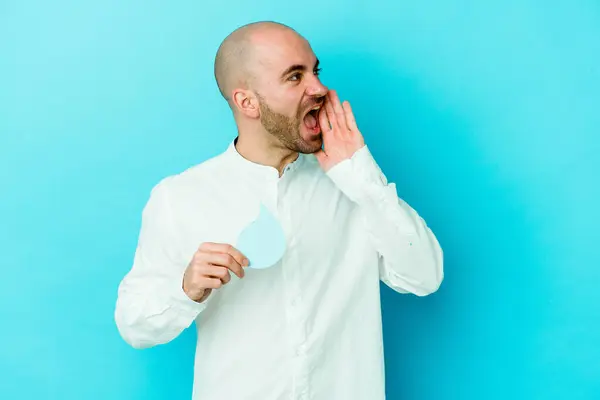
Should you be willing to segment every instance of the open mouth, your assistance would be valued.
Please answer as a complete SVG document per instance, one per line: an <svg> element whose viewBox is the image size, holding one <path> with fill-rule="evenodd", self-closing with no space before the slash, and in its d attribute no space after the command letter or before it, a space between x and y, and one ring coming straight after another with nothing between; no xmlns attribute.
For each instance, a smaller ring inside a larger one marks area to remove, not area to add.
<svg viewBox="0 0 600 400"><path fill-rule="evenodd" d="M306 113L303 120L304 124L308 131L312 133L316 133L320 132L320 128L318 119L318 115L321 105L316 105Z"/></svg>

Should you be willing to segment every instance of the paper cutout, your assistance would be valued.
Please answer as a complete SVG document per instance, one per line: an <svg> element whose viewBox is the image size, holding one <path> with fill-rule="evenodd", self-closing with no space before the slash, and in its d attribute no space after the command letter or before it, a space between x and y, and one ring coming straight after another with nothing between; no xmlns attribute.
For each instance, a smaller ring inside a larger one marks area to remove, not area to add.
<svg viewBox="0 0 600 400"><path fill-rule="evenodd" d="M249 267L257 269L264 269L274 266L284 255L286 248L286 239L282 227L273 214L261 203L258 218L246 227L241 233L237 242L236 248L242 252L249 259Z"/></svg>

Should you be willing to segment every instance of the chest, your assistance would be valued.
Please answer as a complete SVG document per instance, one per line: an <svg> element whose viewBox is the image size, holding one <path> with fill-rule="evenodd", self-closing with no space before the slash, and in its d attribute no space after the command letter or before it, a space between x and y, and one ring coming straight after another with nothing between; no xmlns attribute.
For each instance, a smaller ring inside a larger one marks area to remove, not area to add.
<svg viewBox="0 0 600 400"><path fill-rule="evenodd" d="M243 316L263 312L266 316L295 299L313 300L322 299L322 293L331 293L331 283L335 282L337 290L349 293L376 270L371 268L376 256L371 247L356 205L345 196L326 175L304 174L288 180L282 180L275 185L260 186L246 185L242 182L235 182L235 187L207 186L200 192L190 193L178 214L177 229L182 251L182 261L187 263L202 242L226 243L236 245L244 229L255 221L263 206L269 211L280 226L284 236L285 251L277 263L266 269L247 268L244 279L238 279L232 273L232 280L214 296L212 302L220 308L228 308L231 315Z"/></svg>
<svg viewBox="0 0 600 400"><path fill-rule="evenodd" d="M206 242L227 243L235 246L245 228L255 222L260 214L261 208L267 210L280 226L285 236L285 259L292 262L301 262L305 265L330 263L344 254L344 250L351 246L355 248L363 242L355 205L340 191L325 174L302 174L286 180L260 186L247 184L243 182L230 182L226 185L213 185L189 194L179 206L183 212L178 213L179 217L176 222L183 260L190 259L201 243Z"/></svg>

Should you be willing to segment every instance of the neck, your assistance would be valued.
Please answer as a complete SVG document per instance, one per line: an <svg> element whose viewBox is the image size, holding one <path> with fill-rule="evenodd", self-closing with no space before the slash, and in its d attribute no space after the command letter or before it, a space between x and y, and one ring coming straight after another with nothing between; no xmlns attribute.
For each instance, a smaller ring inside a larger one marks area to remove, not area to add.
<svg viewBox="0 0 600 400"><path fill-rule="evenodd" d="M257 134L249 137L240 133L237 138L235 146L239 154L249 161L262 165L270 166L276 169L281 176L286 165L294 161L298 157L298 153L286 148L274 138L270 140L264 135Z"/></svg>

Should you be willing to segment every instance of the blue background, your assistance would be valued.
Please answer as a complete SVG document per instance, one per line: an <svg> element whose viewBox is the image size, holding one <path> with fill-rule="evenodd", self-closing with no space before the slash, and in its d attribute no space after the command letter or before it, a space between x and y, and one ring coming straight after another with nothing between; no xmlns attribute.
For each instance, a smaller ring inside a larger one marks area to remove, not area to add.
<svg viewBox="0 0 600 400"><path fill-rule="evenodd" d="M129 348L119 337L113 319L117 285L132 263L142 208L154 183L218 153L235 137L235 125L212 77L213 57L219 42L235 27L253 20L273 19L291 25L310 40L323 65L323 81L353 103L359 126L384 172L436 232L446 254L446 278L439 292L427 298L397 295L384 287L383 297L388 399L394 400L465 399L600 399L600 254L598 242L600 186L600 4L596 1L334 1L295 3L276 1L228 1L202 5L199 1L0 1L0 248L1 260L0 399L189 399L191 393L194 334L191 329L166 346L140 351Z"/></svg>

